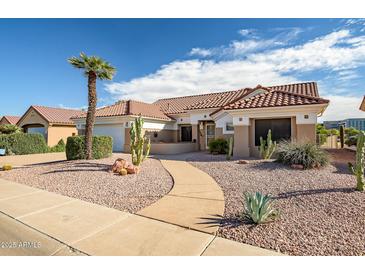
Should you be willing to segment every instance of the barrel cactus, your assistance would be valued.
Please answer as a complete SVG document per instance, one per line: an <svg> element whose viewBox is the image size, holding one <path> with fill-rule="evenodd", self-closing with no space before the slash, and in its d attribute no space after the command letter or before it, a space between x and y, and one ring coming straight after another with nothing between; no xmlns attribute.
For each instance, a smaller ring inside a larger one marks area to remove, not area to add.
<svg viewBox="0 0 365 274"><path fill-rule="evenodd" d="M260 145L259 149L260 153L262 159L270 159L273 153L275 152L276 148L277 145L275 141L273 143L272 138L271 130L269 130L267 135L267 139L265 141L260 135Z"/></svg>
<svg viewBox="0 0 365 274"><path fill-rule="evenodd" d="M5 164L2 166L2 170L5 171L13 170L12 169L12 165L10 164Z"/></svg>
<svg viewBox="0 0 365 274"><path fill-rule="evenodd" d="M352 163L348 163L350 171L355 175L357 179L357 183L356 190L360 191L364 191L364 167L365 161L364 157L365 149L365 135L363 131L360 131L358 135L357 141L356 160L355 164L353 165Z"/></svg>
<svg viewBox="0 0 365 274"><path fill-rule="evenodd" d="M130 135L131 141L130 146L132 158L132 161L133 165L139 166L145 159L149 154L151 145L150 143L150 139L145 136L143 132L143 126L144 122L143 118L140 116L135 119L135 121L130 130Z"/></svg>
<svg viewBox="0 0 365 274"><path fill-rule="evenodd" d="M119 171L120 176L121 175L124 176L128 174L127 169L123 168Z"/></svg>

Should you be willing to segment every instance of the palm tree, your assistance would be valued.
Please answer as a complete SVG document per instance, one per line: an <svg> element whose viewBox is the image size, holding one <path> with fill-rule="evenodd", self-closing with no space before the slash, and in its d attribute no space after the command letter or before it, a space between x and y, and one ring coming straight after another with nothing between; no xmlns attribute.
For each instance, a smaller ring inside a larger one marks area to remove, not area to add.
<svg viewBox="0 0 365 274"><path fill-rule="evenodd" d="M86 118L85 137L86 159L92 159L92 142L93 128L95 120L95 116L97 100L96 85L96 79L105 80L112 80L113 77L116 71L116 69L111 65L98 56L88 56L81 52L79 57L72 57L67 60L74 68L83 69L85 75L88 79L88 109Z"/></svg>

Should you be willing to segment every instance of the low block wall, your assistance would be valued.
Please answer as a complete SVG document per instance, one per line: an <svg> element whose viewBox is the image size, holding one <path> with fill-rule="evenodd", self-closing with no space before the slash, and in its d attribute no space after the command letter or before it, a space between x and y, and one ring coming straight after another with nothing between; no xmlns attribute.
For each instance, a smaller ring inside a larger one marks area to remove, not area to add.
<svg viewBox="0 0 365 274"><path fill-rule="evenodd" d="M152 143L151 145L151 149L150 154L154 154L167 155L183 153L191 152L196 151L198 150L197 143Z"/></svg>

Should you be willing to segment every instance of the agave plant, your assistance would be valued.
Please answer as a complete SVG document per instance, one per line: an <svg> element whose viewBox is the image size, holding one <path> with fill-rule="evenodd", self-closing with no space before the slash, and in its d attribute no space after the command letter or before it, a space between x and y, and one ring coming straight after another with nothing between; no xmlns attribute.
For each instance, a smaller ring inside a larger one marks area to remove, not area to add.
<svg viewBox="0 0 365 274"><path fill-rule="evenodd" d="M244 196L245 197L244 206L245 209L244 216L249 219L254 223L259 224L275 220L279 215L277 210L272 207L273 201L269 195L265 195L259 192L254 193L245 193Z"/></svg>

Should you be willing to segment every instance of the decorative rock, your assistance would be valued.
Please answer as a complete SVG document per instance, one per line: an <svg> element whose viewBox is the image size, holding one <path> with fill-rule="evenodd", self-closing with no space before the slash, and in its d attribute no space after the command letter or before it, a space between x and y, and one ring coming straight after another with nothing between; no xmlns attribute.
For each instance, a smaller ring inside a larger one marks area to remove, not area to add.
<svg viewBox="0 0 365 274"><path fill-rule="evenodd" d="M126 168L128 166L128 162L125 160L121 158L117 158L119 159L116 159L112 167L111 171L115 173L120 173L121 170Z"/></svg>
<svg viewBox="0 0 365 274"><path fill-rule="evenodd" d="M126 169L129 175L130 174L137 174L139 171L139 167L137 166L133 166L135 165L130 164Z"/></svg>
<svg viewBox="0 0 365 274"><path fill-rule="evenodd" d="M300 164L293 164L292 163L291 168L301 170L305 169L304 168L304 166Z"/></svg>
<svg viewBox="0 0 365 274"><path fill-rule="evenodd" d="M239 159L238 164L247 164L250 162L246 160L240 160Z"/></svg>

